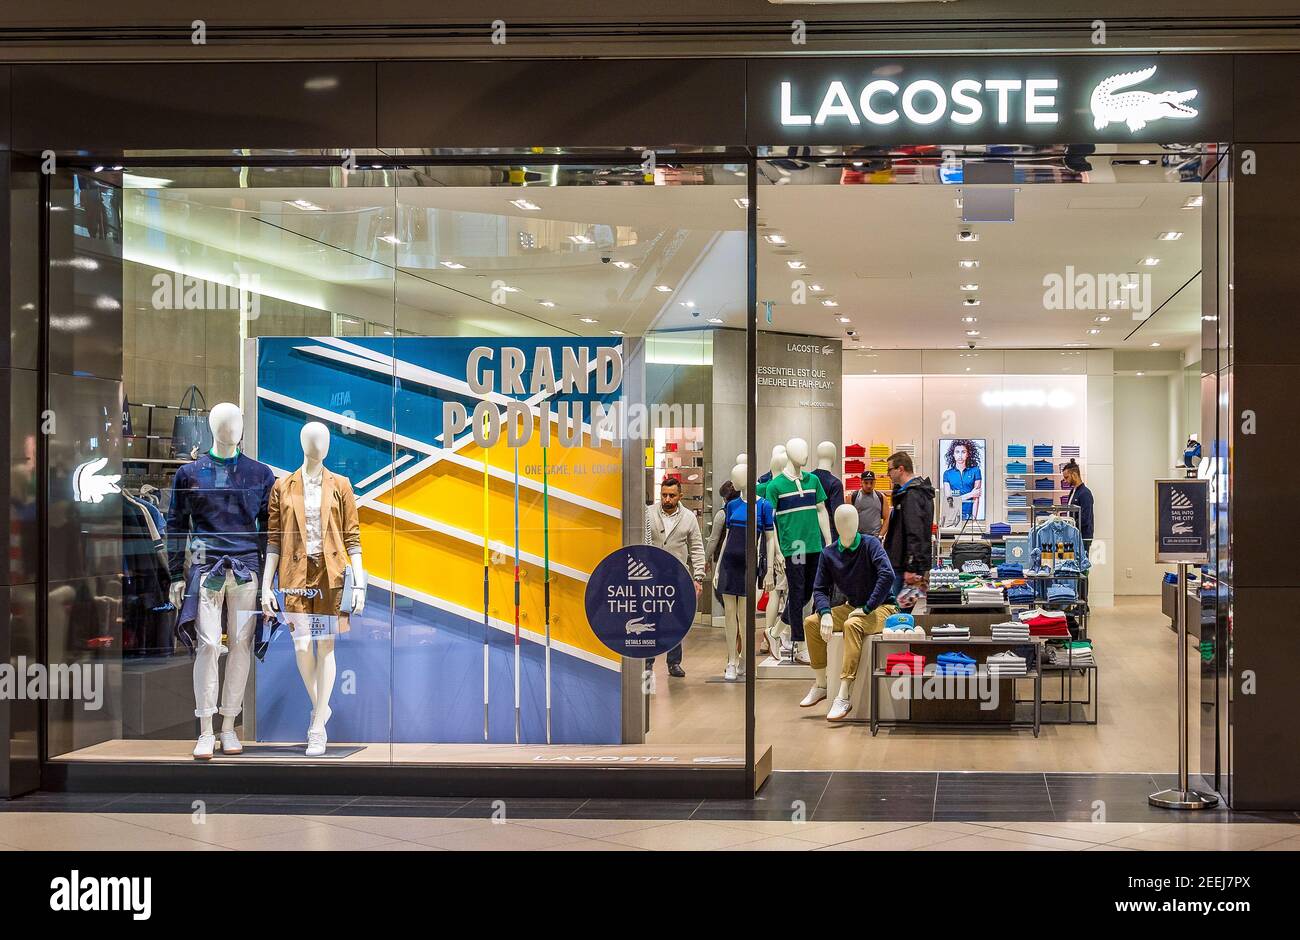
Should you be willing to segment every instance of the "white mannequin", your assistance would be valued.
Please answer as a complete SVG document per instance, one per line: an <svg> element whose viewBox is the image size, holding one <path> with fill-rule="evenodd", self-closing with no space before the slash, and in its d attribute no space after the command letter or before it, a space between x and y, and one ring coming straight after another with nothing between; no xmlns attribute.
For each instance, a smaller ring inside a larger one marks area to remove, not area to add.
<svg viewBox="0 0 1300 940"><path fill-rule="evenodd" d="M792 438L786 444L785 448L788 461L784 473L789 479L801 484L803 474L809 458L809 446L805 440L800 438ZM829 517L824 503L817 505L818 524L821 530L824 545L830 544L832 536ZM796 660L807 663L807 653L800 643L800 648L796 653ZM816 557L809 557L806 562L815 568ZM810 547L809 555L813 556L817 550ZM800 611L797 616L803 616Z"/></svg>
<svg viewBox="0 0 1300 940"><path fill-rule="evenodd" d="M832 442L828 441L822 441L817 448L817 461L816 468L834 473L836 469L837 446Z"/></svg>
<svg viewBox="0 0 1300 940"><path fill-rule="evenodd" d="M196 628L197 645L194 667L196 702L206 697L204 689L215 689L219 657L225 650L221 644L222 626L220 622L223 605L227 616L226 634L230 646L225 675L227 687L223 703L242 700L242 690L251 667L252 646L256 624L254 618L245 617L246 622L240 622L239 613L249 614L256 602L256 584L252 582L240 585L228 574L225 583L217 589L200 588L200 603ZM213 435L212 456L227 460L236 457L243 432L243 419L239 407L233 403L223 402L212 406L208 421ZM222 707L221 746L223 754L234 755L243 752L234 728L239 711L233 714ZM195 751L195 757L212 757L214 731L212 714L197 715L200 721L200 736ZM184 603L185 581L174 581L169 588L169 599L179 611Z"/></svg>
<svg viewBox="0 0 1300 940"><path fill-rule="evenodd" d="M329 703L336 676L334 637L318 637L314 644L310 635L305 633L293 637L298 668L312 705L312 712L309 732L323 732L331 714ZM304 479L316 479L320 477L330 444L330 431L321 422L310 422L301 429L300 442L305 457L301 469ZM353 585L348 611L353 615L360 615L364 611L366 578L360 551L349 556ZM261 606L264 616L272 616L280 609L271 586L280 558L279 553L267 552L262 581ZM318 752L307 756L321 756Z"/></svg>
<svg viewBox="0 0 1300 940"><path fill-rule="evenodd" d="M723 679L733 682L742 673L740 647L742 624L744 618L742 606L746 596L723 593L724 619L724 640L727 653L727 661ZM766 567L763 589L771 591L774 585L774 569L776 549L775 532L765 539ZM737 464L732 471L731 479L734 486L736 480L744 480L744 464ZM725 554L727 538L731 535L729 530L724 532L721 552ZM744 499L743 487L737 486L737 494Z"/></svg>
<svg viewBox="0 0 1300 940"><path fill-rule="evenodd" d="M837 507L834 516L834 524L840 546L845 549L849 548L858 534L858 511L851 505L845 504ZM833 618L829 612L820 617L820 632L823 640L829 644L833 631ZM850 701L853 684L852 680L842 678L837 699ZM825 691L828 683L826 668L815 669L815 688Z"/></svg>
<svg viewBox="0 0 1300 940"><path fill-rule="evenodd" d="M782 586L779 590L769 589L772 593L765 611L765 627L772 653L776 655L788 628L779 617L784 609L787 590ZM784 445L777 445L774 449L769 469L773 477L783 472L788 462ZM775 564L785 564L778 551ZM774 534L773 545L777 541ZM769 566L769 574L774 571Z"/></svg>
<svg viewBox="0 0 1300 940"><path fill-rule="evenodd" d="M747 465L747 456L745 453L737 454L736 460L736 464L743 467Z"/></svg>

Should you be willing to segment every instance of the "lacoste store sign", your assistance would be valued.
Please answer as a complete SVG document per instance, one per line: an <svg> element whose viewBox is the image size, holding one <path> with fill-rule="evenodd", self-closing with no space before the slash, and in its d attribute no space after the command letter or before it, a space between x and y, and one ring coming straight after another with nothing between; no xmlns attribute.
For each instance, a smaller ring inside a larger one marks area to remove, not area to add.
<svg viewBox="0 0 1300 940"><path fill-rule="evenodd" d="M749 75L750 142L763 144L946 143L950 141L1079 143L1093 141L1162 142L1203 142L1230 138L1230 66L1211 57L1123 56L1062 58L786 59L751 63Z"/></svg>

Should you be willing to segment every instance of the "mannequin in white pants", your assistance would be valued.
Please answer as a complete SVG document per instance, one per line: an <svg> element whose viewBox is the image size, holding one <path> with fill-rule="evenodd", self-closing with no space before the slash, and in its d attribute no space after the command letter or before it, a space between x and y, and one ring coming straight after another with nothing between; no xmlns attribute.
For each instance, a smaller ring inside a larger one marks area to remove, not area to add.
<svg viewBox="0 0 1300 940"><path fill-rule="evenodd" d="M744 529L727 524L724 530L719 566L727 566L719 586L724 608L724 640L727 656L724 680L733 681L744 673L740 642L746 595L733 592L746 587L747 576L745 562ZM766 561L763 588L769 590L773 589L775 544L774 531L760 529L761 542ZM745 468L742 463L733 468L731 481L744 480ZM770 519L770 513L764 512L761 503L757 503L759 520ZM737 485L737 498L744 500L743 488ZM738 540L737 544L731 544L733 540Z"/></svg>
<svg viewBox="0 0 1300 940"><path fill-rule="evenodd" d="M773 577L773 587L769 589L769 597L765 613L765 629L773 657L778 656L784 639L789 636L788 627L781 618L785 607L787 586L784 574L784 558L778 550L769 572ZM784 472L788 460L784 444L773 447L773 454L769 468L771 477ZM758 496L762 499L764 494L760 488ZM776 542L775 536L772 541Z"/></svg>
<svg viewBox="0 0 1300 940"><path fill-rule="evenodd" d="M236 755L243 751L235 730L236 720L242 710L243 697L251 665L252 647L257 621L257 584L255 576L240 584L233 571L227 570L219 584L210 587L205 581L199 583L196 628L196 652L193 673L197 717L200 721L200 734L193 756L197 759L211 759L214 748L213 714L219 711L222 717L220 741L223 754ZM236 459L243 430L242 415L237 405L226 402L214 405L208 418L214 441L209 456L224 461ZM222 607L226 612L224 632L230 645L226 664L225 685L217 708L219 688L219 659L222 652ZM186 584L178 579L170 585L170 601L179 610L183 606ZM196 537L195 564L205 551L201 534ZM256 521L251 519L246 523L248 532L256 529ZM261 467L269 477L269 468Z"/></svg>
<svg viewBox="0 0 1300 940"><path fill-rule="evenodd" d="M335 636L313 637L306 629L295 629L293 635L296 663L312 706L306 757L322 756L326 749L325 727L332 713L329 703L336 677ZM328 428L320 422L311 422L303 426L300 437L304 458L300 473L304 480L318 483L323 478L324 460L329 451L330 435ZM365 574L359 547L348 555L353 578L351 597L343 600L343 610L352 615L360 615L365 608ZM273 616L279 609L272 586L280 559L280 553L268 550L264 566L262 581L261 608L266 617ZM322 489L317 485L311 490L317 503L305 507L308 514L316 513L322 529L329 524L326 518L329 508L320 505ZM294 524L288 515L284 521ZM322 551L316 546L317 556Z"/></svg>

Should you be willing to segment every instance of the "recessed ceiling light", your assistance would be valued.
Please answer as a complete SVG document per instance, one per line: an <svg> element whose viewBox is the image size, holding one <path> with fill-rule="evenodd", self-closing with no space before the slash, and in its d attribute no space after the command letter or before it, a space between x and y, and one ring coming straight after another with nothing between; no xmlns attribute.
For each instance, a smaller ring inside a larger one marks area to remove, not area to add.
<svg viewBox="0 0 1300 940"><path fill-rule="evenodd" d="M1088 335L1099 335L1102 331L1096 328L1093 328L1086 331Z"/></svg>
<svg viewBox="0 0 1300 940"><path fill-rule="evenodd" d="M289 204L304 211L323 211L321 207L305 199L299 199L285 201Z"/></svg>
<svg viewBox="0 0 1300 940"><path fill-rule="evenodd" d="M733 199L733 202L740 208L744 209L748 209L750 203L748 198L744 197Z"/></svg>
<svg viewBox="0 0 1300 940"><path fill-rule="evenodd" d="M805 262L801 260L790 260L786 262L789 268L795 270L802 270L806 268Z"/></svg>
<svg viewBox="0 0 1300 940"><path fill-rule="evenodd" d="M981 303L981 301L975 298L967 298L962 301L965 306L979 306Z"/></svg>
<svg viewBox="0 0 1300 940"><path fill-rule="evenodd" d="M764 235L765 240L771 244L780 245L785 245L787 242L785 236L779 233L769 233Z"/></svg>
<svg viewBox="0 0 1300 940"><path fill-rule="evenodd" d="M661 285L663 284L654 286L655 291L663 293L668 293L672 292L673 288L667 285Z"/></svg>
<svg viewBox="0 0 1300 940"><path fill-rule="evenodd" d="M961 318L961 322L971 324L978 322L978 318L974 316L967 316Z"/></svg>
<svg viewBox="0 0 1300 940"><path fill-rule="evenodd" d="M586 324L595 324L599 322L597 319L588 317L583 317L579 320Z"/></svg>
<svg viewBox="0 0 1300 940"><path fill-rule="evenodd" d="M965 335L972 337L976 337L981 335L981 332L978 330L966 330Z"/></svg>
<svg viewBox="0 0 1300 940"><path fill-rule="evenodd" d="M684 301L680 302L681 305L688 308L694 308L696 304L693 300Z"/></svg>
<svg viewBox="0 0 1300 940"><path fill-rule="evenodd" d="M822 305L828 307L838 307L838 303L833 299L828 298L821 301Z"/></svg>
<svg viewBox="0 0 1300 940"><path fill-rule="evenodd" d="M523 211L540 211L540 206L527 199L521 198L520 199L510 200L510 204Z"/></svg>
<svg viewBox="0 0 1300 940"><path fill-rule="evenodd" d="M549 300L540 300L539 304L545 307L552 308L556 306L556 302Z"/></svg>
<svg viewBox="0 0 1300 940"><path fill-rule="evenodd" d="M588 245L593 244L593 240L585 235L569 235L568 239L575 244Z"/></svg>
<svg viewBox="0 0 1300 940"><path fill-rule="evenodd" d="M441 261L441 265L449 269L456 270L464 269L465 265L459 263L454 261Z"/></svg>
<svg viewBox="0 0 1300 940"><path fill-rule="evenodd" d="M1139 263L1145 266L1155 266L1160 263L1160 259L1153 257L1146 257Z"/></svg>
<svg viewBox="0 0 1300 940"><path fill-rule="evenodd" d="M507 285L502 285L501 289L507 293L513 293L520 292L521 289L513 286Z"/></svg>
<svg viewBox="0 0 1300 940"><path fill-rule="evenodd" d="M1094 318L1096 322L1102 322L1100 323L1110 322L1112 318L1107 315L1100 315Z"/></svg>
<svg viewBox="0 0 1300 940"><path fill-rule="evenodd" d="M1163 241L1173 241L1181 239L1184 233L1180 231L1168 231L1166 232L1162 232L1157 235L1157 239Z"/></svg>
<svg viewBox="0 0 1300 940"><path fill-rule="evenodd" d="M810 288L813 292L820 292L824 291L824 287L821 284L813 283Z"/></svg>
<svg viewBox="0 0 1300 940"><path fill-rule="evenodd" d="M1131 274L1127 276L1131 279L1119 286L1123 290L1134 290L1138 289L1139 285L1136 280L1137 276L1136 274ZM1123 306L1122 301L1118 304L1112 300L1112 305L1119 306Z"/></svg>
<svg viewBox="0 0 1300 940"><path fill-rule="evenodd" d="M611 335L616 335L620 336L625 335L623 330L612 329L608 331Z"/></svg>
<svg viewBox="0 0 1300 940"><path fill-rule="evenodd" d="M961 242L975 242L979 240L979 234L971 231L962 231L957 233L956 239Z"/></svg>
<svg viewBox="0 0 1300 940"><path fill-rule="evenodd" d="M1148 345L1151 347L1159 347L1161 344L1158 342L1152 342Z"/></svg>
<svg viewBox="0 0 1300 940"><path fill-rule="evenodd" d="M1142 377L1146 374L1142 371L1139 371L1134 374L1138 377Z"/></svg>
<svg viewBox="0 0 1300 940"><path fill-rule="evenodd" d="M708 322L712 324L721 324L724 322L722 318L713 317L708 318Z"/></svg>
<svg viewBox="0 0 1300 940"><path fill-rule="evenodd" d="M1138 165L1144 165L1142 166L1150 165L1154 162L1148 158L1144 158L1136 161Z"/></svg>
<svg viewBox="0 0 1300 940"><path fill-rule="evenodd" d="M1070 342L1068 343L1064 343L1063 346L1073 348L1081 347L1085 347L1090 344L1079 342Z"/></svg>
<svg viewBox="0 0 1300 940"><path fill-rule="evenodd" d="M966 291L977 291L980 289L978 284L972 283L967 283L959 286L959 290Z"/></svg>
<svg viewBox="0 0 1300 940"><path fill-rule="evenodd" d="M1202 207L1203 203L1203 195L1197 195L1189 198L1182 207L1184 209L1192 209Z"/></svg>
<svg viewBox="0 0 1300 940"><path fill-rule="evenodd" d="M851 322L850 318L845 316L841 316L836 319L842 324L847 324Z"/></svg>
<svg viewBox="0 0 1300 940"><path fill-rule="evenodd" d="M979 260L969 259L958 260L959 267L967 269L979 268L980 264Z"/></svg>
<svg viewBox="0 0 1300 940"><path fill-rule="evenodd" d="M616 267L625 270L633 269L636 267L633 263L626 261L615 261L611 263Z"/></svg>

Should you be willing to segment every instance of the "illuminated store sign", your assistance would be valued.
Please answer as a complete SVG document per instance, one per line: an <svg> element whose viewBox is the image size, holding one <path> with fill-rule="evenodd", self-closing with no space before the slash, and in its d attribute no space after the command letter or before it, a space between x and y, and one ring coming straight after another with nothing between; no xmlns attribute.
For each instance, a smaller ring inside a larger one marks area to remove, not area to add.
<svg viewBox="0 0 1300 940"><path fill-rule="evenodd" d="M815 112L801 113L793 109L794 82L781 82L781 123L786 126L821 125L837 119L859 126L864 120L877 125L891 125L900 121L900 110L911 123L926 125L938 123L946 117L958 125L974 125L984 119L987 107L990 118L1000 125L1007 125L1013 107L1022 111L1025 123L1056 123L1059 118L1056 108L1057 79L992 79L985 81L961 79L946 87L931 79L919 79L903 85L889 79L878 79L865 83L853 97L843 81L833 81L825 88Z"/></svg>
<svg viewBox="0 0 1300 940"><path fill-rule="evenodd" d="M98 475L107 466L108 460L105 456L80 464L73 472L73 485L74 501L97 504L107 495L120 493L120 474Z"/></svg>

